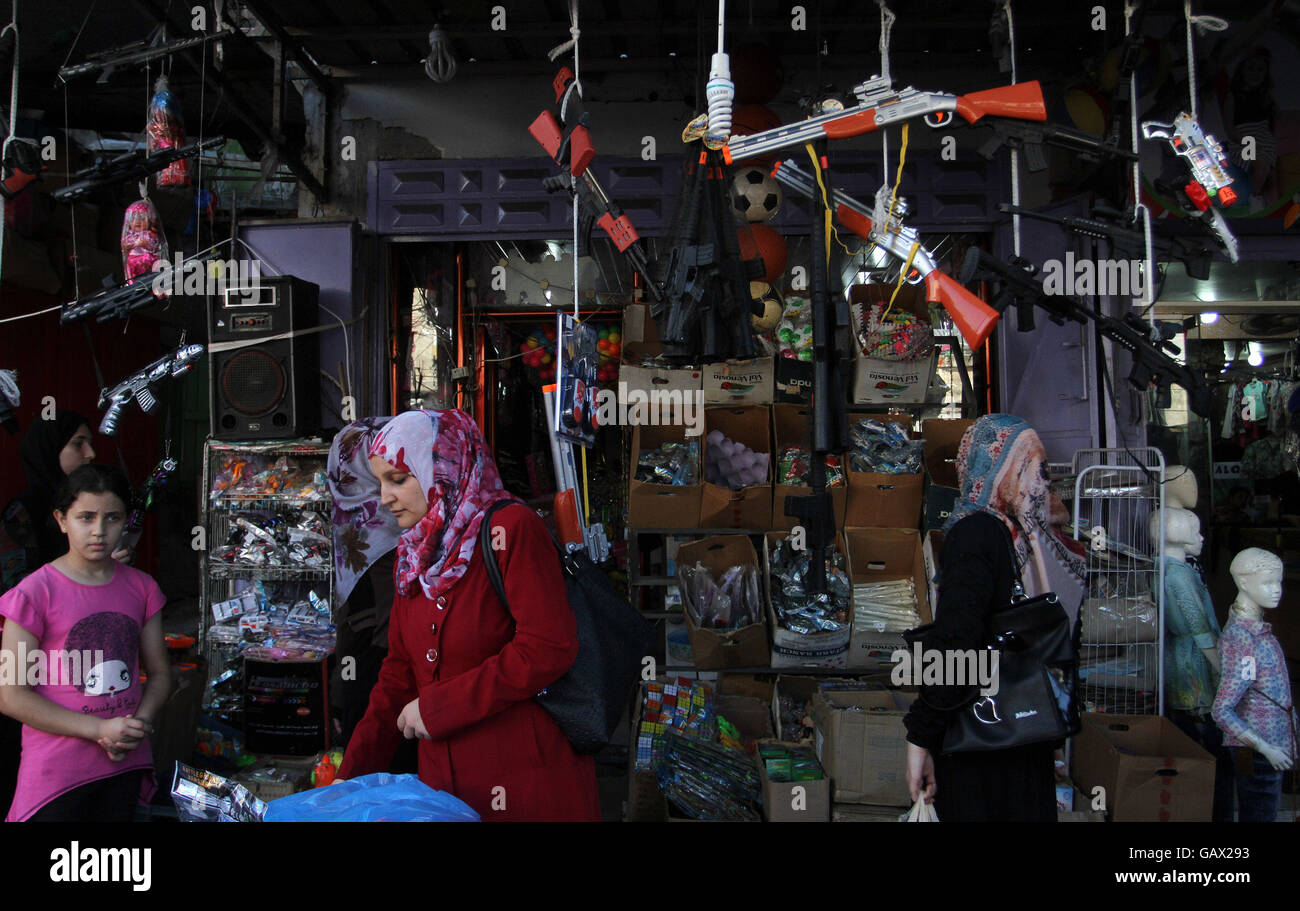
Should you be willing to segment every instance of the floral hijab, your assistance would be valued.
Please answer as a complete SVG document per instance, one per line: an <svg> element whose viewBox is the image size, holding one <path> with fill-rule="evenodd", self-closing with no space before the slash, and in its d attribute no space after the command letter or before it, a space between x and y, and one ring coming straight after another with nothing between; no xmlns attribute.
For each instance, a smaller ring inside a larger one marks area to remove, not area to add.
<svg viewBox="0 0 1300 911"><path fill-rule="evenodd" d="M379 431L393 419L388 416L361 419L346 426L336 435L331 445L328 461L328 481L334 504L332 516L336 576L335 595L337 604L346 601L358 581L372 565L397 547L401 530L391 512L380 506L380 484L371 471L368 460L370 447Z"/></svg>
<svg viewBox="0 0 1300 911"><path fill-rule="evenodd" d="M414 597L421 589L426 597L434 598L454 585L466 572L475 547L484 510L495 501L516 499L503 489L498 471L478 426L461 410L419 410L402 413L379 432L370 448L370 456L380 456L392 466L415 477L425 495L429 512L399 537L396 591L404 597Z"/></svg>
<svg viewBox="0 0 1300 911"><path fill-rule="evenodd" d="M945 532L963 518L977 512L987 512L1008 525L1029 596L1055 592L1072 618L1082 602L1086 569L1085 553L1082 546L1063 531L1070 518L1062 502L1049 488L1045 451L1036 432L1023 419L1003 414L991 414L978 419L964 434L958 452L959 492L957 502L944 528Z"/></svg>

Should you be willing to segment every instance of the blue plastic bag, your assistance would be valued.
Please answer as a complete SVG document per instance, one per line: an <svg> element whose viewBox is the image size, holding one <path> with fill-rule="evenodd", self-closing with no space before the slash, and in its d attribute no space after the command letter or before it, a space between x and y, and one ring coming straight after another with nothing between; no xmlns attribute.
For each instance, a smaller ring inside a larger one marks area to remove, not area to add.
<svg viewBox="0 0 1300 911"><path fill-rule="evenodd" d="M481 819L472 808L451 794L430 788L413 774L376 773L283 797L269 803L264 819L268 822L477 822Z"/></svg>

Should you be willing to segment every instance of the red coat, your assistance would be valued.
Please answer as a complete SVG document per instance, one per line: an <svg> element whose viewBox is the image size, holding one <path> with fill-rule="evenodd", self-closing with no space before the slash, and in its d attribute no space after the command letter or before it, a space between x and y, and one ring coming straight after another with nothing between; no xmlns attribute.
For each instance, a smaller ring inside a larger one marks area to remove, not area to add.
<svg viewBox="0 0 1300 911"><path fill-rule="evenodd" d="M390 621L389 649L364 717L352 735L338 774L345 778L387 771L402 737L395 722L403 707L418 696L422 719L432 739L418 742L419 779L466 802L486 821L600 821L600 812L593 758L576 754L554 720L532 697L571 668L578 649L575 619L566 599L564 582L551 538L537 514L518 506L501 510L492 520L504 529L504 548L496 552L514 618L507 613L491 586L480 551L477 547L464 576L438 599L396 596Z"/></svg>

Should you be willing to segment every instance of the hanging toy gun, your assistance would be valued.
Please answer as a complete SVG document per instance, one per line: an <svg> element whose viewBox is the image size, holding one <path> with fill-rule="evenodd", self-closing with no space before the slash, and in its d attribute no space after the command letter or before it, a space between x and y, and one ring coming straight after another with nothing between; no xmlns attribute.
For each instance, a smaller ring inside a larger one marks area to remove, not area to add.
<svg viewBox="0 0 1300 911"><path fill-rule="evenodd" d="M722 151L727 164L770 154L779 150L823 139L841 139L860 135L916 117L923 117L928 125L936 128L951 125L954 112L971 124L986 116L1006 117L1021 120L1046 121L1046 109L1039 82L1030 81L959 96L940 92L923 92L910 87L894 91L890 79L874 76L852 89L859 102L856 106L806 119L797 123L743 136L733 136Z"/></svg>
<svg viewBox="0 0 1300 911"><path fill-rule="evenodd" d="M141 489L136 493L132 510L128 517L119 548L135 550L143 530L145 514L153 508L155 495L161 488L166 486L178 464L174 459L166 458L157 465Z"/></svg>
<svg viewBox="0 0 1300 911"><path fill-rule="evenodd" d="M186 272L213 258L216 254L212 251L143 275L117 286L110 286L88 297L64 304L60 316L60 325L68 325L94 315L99 323L123 317L171 295L182 293Z"/></svg>
<svg viewBox="0 0 1300 911"><path fill-rule="evenodd" d="M902 219L909 211L903 199L895 199L892 218L888 213L890 190L888 186L882 186L876 196L876 210L871 209L839 190L833 192L833 211L839 223L867 241L883 249L904 264L907 274L905 280L912 284L925 283L927 301L943 305L970 347L975 350L982 346L999 319L999 314L954 279L939 269L932 255L920 242L918 232L903 225ZM771 175L783 186L808 198L813 198L814 182L813 177L789 161L777 162Z"/></svg>
<svg viewBox="0 0 1300 911"><path fill-rule="evenodd" d="M52 198L61 202L71 202L86 196L97 189L132 179L142 179L156 173L177 160L200 154L206 150L222 147L225 142L225 137L216 137L200 142L191 143L179 148L162 149L148 156L141 150L135 150L113 157L73 174L73 182L52 192Z"/></svg>
<svg viewBox="0 0 1300 911"><path fill-rule="evenodd" d="M566 167L574 177L581 177L596 154L588 129L588 116L583 105L579 85L572 70L563 65L553 80L555 95L555 109L544 110L528 127L529 132L559 166Z"/></svg>
<svg viewBox="0 0 1300 911"><path fill-rule="evenodd" d="M1189 112L1181 112L1172 124L1148 120L1141 125L1144 139L1165 139L1177 155L1184 159L1190 171L1190 180L1181 188L1184 195L1225 248L1231 261L1235 264L1238 260L1237 240L1213 203L1217 201L1220 207L1230 207L1237 202L1237 196L1231 185L1233 181L1228 172L1229 163L1221 144L1211 135L1205 133Z"/></svg>
<svg viewBox="0 0 1300 911"><path fill-rule="evenodd" d="M204 345L189 345L164 356L114 386L101 391L98 407L107 410L100 424L100 432L107 436L116 436L118 423L126 406L134 399L146 414L151 414L158 408L158 403L152 391L154 385L166 379L179 377L188 372L205 352Z"/></svg>

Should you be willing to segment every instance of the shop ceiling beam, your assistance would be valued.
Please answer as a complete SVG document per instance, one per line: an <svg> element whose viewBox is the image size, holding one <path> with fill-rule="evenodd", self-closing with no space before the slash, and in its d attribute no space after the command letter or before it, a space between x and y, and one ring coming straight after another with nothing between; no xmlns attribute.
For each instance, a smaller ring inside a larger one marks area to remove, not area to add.
<svg viewBox="0 0 1300 911"><path fill-rule="evenodd" d="M332 84L316 63L305 51L300 42L288 33L283 25L270 12L265 3L260 0L244 0L243 5L281 45L290 58L299 66L320 92L328 98L331 97Z"/></svg>
<svg viewBox="0 0 1300 911"><path fill-rule="evenodd" d="M175 55L206 82L207 86L216 92L222 93L229 103L229 107L266 147L274 152L279 162L290 169L301 185L306 188L321 201L325 201L328 197L324 186L298 156L288 148L282 137L253 114L253 107L236 87L234 83L214 67L203 67L200 62L195 61L191 51L182 51ZM136 6L157 22L167 24L167 11L152 0L134 0Z"/></svg>

